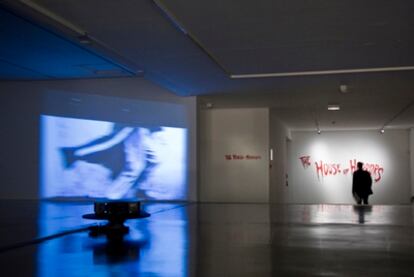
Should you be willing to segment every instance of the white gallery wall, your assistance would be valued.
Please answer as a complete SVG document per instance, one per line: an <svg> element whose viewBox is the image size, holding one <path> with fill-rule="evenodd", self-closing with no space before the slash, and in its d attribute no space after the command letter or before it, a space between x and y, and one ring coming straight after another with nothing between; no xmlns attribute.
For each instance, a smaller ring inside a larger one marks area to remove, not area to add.
<svg viewBox="0 0 414 277"><path fill-rule="evenodd" d="M289 159L287 149L287 145L289 140L291 140L291 136L289 131L287 127L279 120L274 110L272 108L270 111L270 141L269 148L272 152L273 160L270 161L270 172L269 195L269 201L272 203L285 203L287 198L288 188L288 182L289 182L287 174L288 170L287 164Z"/></svg>
<svg viewBox="0 0 414 277"><path fill-rule="evenodd" d="M289 149L289 176L288 203L354 203L351 193L352 181L352 172L355 168L358 161L364 162L373 177L373 194L370 198L370 204L404 204L409 203L411 195L410 164L410 139L408 130L388 130L382 135L377 131L340 131L324 132L319 135L314 132L292 132L292 139Z"/></svg>
<svg viewBox="0 0 414 277"><path fill-rule="evenodd" d="M199 166L200 170L199 181L199 200L206 202L269 202L269 161L268 156L269 134L269 109L257 108L255 109L205 109L200 111L199 118Z"/></svg>
<svg viewBox="0 0 414 277"><path fill-rule="evenodd" d="M411 128L409 137L410 137L410 162L411 180L411 197L414 197L414 128ZM411 201L413 201L413 198L411 198Z"/></svg>

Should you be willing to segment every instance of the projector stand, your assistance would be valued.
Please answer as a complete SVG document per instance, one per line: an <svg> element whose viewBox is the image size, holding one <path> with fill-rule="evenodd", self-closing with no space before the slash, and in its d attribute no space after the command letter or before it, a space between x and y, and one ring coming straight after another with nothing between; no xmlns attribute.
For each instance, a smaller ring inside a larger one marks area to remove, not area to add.
<svg viewBox="0 0 414 277"><path fill-rule="evenodd" d="M83 218L89 219L100 220L108 220L107 224L103 226L92 227L89 235L92 237L96 237L102 235L106 235L109 240L122 240L125 234L129 233L129 227L125 226L124 222L129 219L136 219L145 218L151 215L140 209L140 202L138 201L104 200L106 201L98 201L94 203L94 214L89 214L83 215Z"/></svg>

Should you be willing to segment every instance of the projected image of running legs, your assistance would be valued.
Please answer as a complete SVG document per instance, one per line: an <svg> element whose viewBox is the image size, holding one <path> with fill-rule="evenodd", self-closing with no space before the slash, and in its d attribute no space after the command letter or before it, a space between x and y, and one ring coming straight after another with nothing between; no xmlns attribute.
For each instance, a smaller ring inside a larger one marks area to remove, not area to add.
<svg viewBox="0 0 414 277"><path fill-rule="evenodd" d="M72 196L116 199L136 197L146 199L179 199L183 194L185 180L184 176L185 158L185 130L180 128L162 127L140 127L96 121L89 121L88 126L80 128L78 124L83 124L81 119L67 119L54 117L50 124L45 119L45 125L49 125L44 133L44 140L53 142L44 144L45 161L42 162L45 176L52 176L43 181L45 187L54 186L44 197L72 197ZM106 124L94 137L91 131L91 126ZM64 180L65 186L61 187L52 180L60 180ZM50 161L60 159L61 168ZM72 141L83 141L83 143L72 143ZM85 135L81 134L87 131L91 134ZM57 157L53 159L57 150Z"/></svg>

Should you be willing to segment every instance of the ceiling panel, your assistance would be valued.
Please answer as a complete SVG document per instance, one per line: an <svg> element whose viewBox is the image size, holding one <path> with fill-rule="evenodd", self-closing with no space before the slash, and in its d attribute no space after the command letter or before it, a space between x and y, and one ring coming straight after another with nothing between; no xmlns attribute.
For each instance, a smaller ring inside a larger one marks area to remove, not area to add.
<svg viewBox="0 0 414 277"><path fill-rule="evenodd" d="M139 66L144 72L144 77L180 96L196 95L200 97L201 109L204 103L213 102L213 108L256 107L271 107L291 129L315 129L315 114L323 128L336 129L378 128L397 114L406 106L414 101L414 71L355 73L325 75L282 77L233 79L230 74L247 74L387 67L414 65L414 18L412 14L414 2L407 0L351 0L347 1L307 0L263 0L259 1L241 0L213 0L209 1L191 0L121 0L113 1L91 0L1 0L8 3L34 3L49 13L80 28L128 61ZM51 32L57 38L46 45L38 41L7 47L7 52L16 49L21 53L21 60L31 61L26 55L37 53L43 55L53 53L54 58L45 63L44 58L32 59L34 69L8 60L0 60L2 76L9 78L19 70L22 77L41 78L58 73L62 76L71 76L74 72L82 78L97 78L90 72L112 74L117 72L116 64L125 69L117 59L108 59L93 47L82 45L70 39L72 49L76 47L89 50L89 54L98 54L105 62L95 61L88 56L66 59L67 46L59 46L62 33ZM414 105L390 123L391 127L414 127ZM331 102L341 104L341 111L336 113L327 112L326 107ZM348 93L341 93L338 86L346 84L348 88ZM5 37L12 37L17 35L13 31ZM65 62L53 64L54 59ZM58 45L57 49L51 50L52 45ZM42 24L40 29L49 32Z"/></svg>
<svg viewBox="0 0 414 277"><path fill-rule="evenodd" d="M69 40L62 37L51 31L44 28L5 9L0 9L0 60L1 64L0 75L0 79L14 80L51 79L82 78L92 78L122 76L132 76L133 74L121 66L113 62L108 59L80 46Z"/></svg>
<svg viewBox="0 0 414 277"><path fill-rule="evenodd" d="M404 0L388 1L384 0L350 1L303 0L265 1L223 1L217 0L207 1L193 0L162 1L177 19L230 74L256 74L366 68L385 67L414 66L413 46L414 48L414 18L412 14L414 2Z"/></svg>

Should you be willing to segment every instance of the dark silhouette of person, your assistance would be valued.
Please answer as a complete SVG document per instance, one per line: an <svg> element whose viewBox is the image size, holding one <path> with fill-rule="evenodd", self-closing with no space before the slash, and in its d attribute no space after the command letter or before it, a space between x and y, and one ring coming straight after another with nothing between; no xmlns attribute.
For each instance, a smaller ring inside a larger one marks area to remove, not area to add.
<svg viewBox="0 0 414 277"><path fill-rule="evenodd" d="M372 179L370 173L367 171L363 170L363 163L358 161L357 165L357 169L353 174L352 193L358 204L365 203L363 204L368 204L368 199L369 195L373 194L371 187L372 187Z"/></svg>

